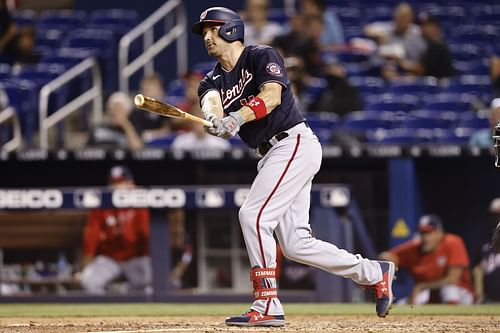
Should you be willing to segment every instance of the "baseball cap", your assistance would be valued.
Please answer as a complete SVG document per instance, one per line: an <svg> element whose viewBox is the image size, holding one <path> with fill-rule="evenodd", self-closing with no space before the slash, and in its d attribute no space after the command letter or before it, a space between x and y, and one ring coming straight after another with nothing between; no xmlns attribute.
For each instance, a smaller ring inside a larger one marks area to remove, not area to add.
<svg viewBox="0 0 500 333"><path fill-rule="evenodd" d="M129 168L125 166L121 165L117 165L112 167L109 172L108 178L108 182L113 183L111 182L116 182L128 180L133 180L133 176Z"/></svg>
<svg viewBox="0 0 500 333"><path fill-rule="evenodd" d="M438 229L442 231L442 223L441 218L434 214L427 214L429 215L424 215L420 218L419 223L418 231L421 233L425 233L433 231Z"/></svg>

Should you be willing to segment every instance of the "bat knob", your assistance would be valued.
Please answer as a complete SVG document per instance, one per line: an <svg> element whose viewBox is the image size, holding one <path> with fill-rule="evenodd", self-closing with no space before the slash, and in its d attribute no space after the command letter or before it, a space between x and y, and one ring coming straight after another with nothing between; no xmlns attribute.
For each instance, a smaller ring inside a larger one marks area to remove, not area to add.
<svg viewBox="0 0 500 333"><path fill-rule="evenodd" d="M142 106L144 104L145 100L144 95L142 94L137 94L134 99L134 102L136 106Z"/></svg>

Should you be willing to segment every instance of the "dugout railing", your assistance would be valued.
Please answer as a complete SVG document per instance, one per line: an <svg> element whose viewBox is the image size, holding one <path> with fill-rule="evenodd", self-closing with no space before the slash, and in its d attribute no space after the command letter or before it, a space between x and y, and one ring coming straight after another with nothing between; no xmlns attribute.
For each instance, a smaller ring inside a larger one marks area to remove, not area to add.
<svg viewBox="0 0 500 333"><path fill-rule="evenodd" d="M0 111L0 124L6 123L10 122L12 126L11 133L12 138L3 144L1 148L1 152L7 153L15 150L21 147L22 143L22 135L20 123L19 119L15 110L13 107L8 107L5 109Z"/></svg>

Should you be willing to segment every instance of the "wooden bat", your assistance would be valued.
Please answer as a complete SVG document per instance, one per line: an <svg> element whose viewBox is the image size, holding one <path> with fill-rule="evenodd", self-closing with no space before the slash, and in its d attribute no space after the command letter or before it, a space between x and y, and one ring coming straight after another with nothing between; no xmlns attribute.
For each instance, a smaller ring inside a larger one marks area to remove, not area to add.
<svg viewBox="0 0 500 333"><path fill-rule="evenodd" d="M182 119L193 122L201 124L207 127L213 127L213 124L211 122L197 116L192 115L174 106L169 104L141 94L137 94L134 99L134 104L139 108L151 112L164 116Z"/></svg>

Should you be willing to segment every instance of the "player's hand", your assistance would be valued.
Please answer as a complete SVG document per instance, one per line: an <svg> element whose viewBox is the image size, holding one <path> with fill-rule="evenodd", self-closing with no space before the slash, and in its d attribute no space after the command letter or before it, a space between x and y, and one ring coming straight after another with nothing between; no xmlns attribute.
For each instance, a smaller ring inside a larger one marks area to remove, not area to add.
<svg viewBox="0 0 500 333"><path fill-rule="evenodd" d="M204 115L206 120L211 122L214 125L211 127L205 127L206 132L210 134L216 136L221 137L223 136L225 131L224 130L221 119L216 116L215 115L210 113L207 113Z"/></svg>
<svg viewBox="0 0 500 333"><path fill-rule="evenodd" d="M239 131L241 126L244 122L243 118L239 112L232 112L227 116L222 119L222 123L225 133L224 137L231 137L235 136L238 131Z"/></svg>

